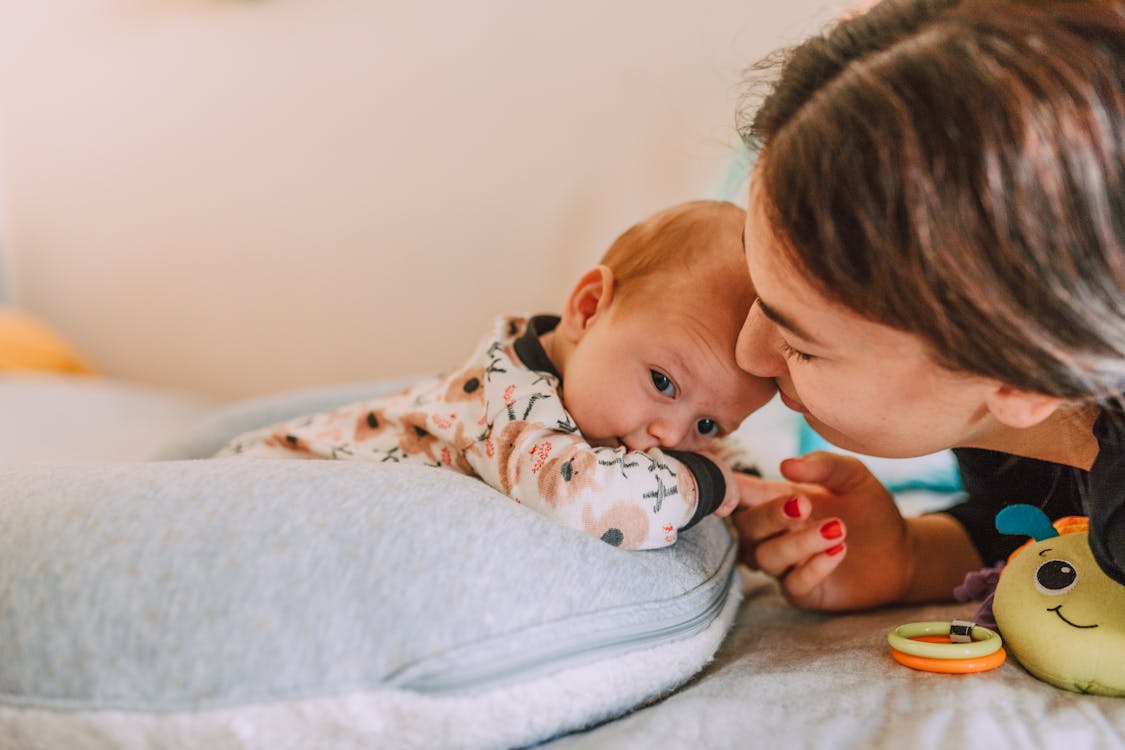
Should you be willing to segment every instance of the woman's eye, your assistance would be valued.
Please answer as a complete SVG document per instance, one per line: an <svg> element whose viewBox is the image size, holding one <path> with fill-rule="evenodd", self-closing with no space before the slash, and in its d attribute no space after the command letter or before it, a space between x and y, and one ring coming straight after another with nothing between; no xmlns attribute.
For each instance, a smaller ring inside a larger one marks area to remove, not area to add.
<svg viewBox="0 0 1125 750"><path fill-rule="evenodd" d="M698 420L697 425L697 429L701 435L709 437L717 435L719 431L719 426L714 420L707 418Z"/></svg>
<svg viewBox="0 0 1125 750"><path fill-rule="evenodd" d="M792 347L782 340L781 345L781 351L784 357L788 359L794 359L800 362L807 362L812 360L813 356L800 351Z"/></svg>
<svg viewBox="0 0 1125 750"><path fill-rule="evenodd" d="M676 393L676 389L670 378L656 370L650 370L652 382L657 391L666 396L671 397L675 397Z"/></svg>

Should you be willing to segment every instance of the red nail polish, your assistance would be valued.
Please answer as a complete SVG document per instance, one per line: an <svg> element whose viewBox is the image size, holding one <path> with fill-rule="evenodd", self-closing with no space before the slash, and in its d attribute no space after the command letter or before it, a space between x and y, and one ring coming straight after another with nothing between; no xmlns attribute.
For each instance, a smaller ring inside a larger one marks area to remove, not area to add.
<svg viewBox="0 0 1125 750"><path fill-rule="evenodd" d="M833 556L837 555L844 550L845 546L843 543L840 543L824 551L826 555Z"/></svg>
<svg viewBox="0 0 1125 750"><path fill-rule="evenodd" d="M801 514L798 497L794 496L785 502L783 506L783 511L786 516L792 518L799 518Z"/></svg>
<svg viewBox="0 0 1125 750"><path fill-rule="evenodd" d="M820 529L820 532L823 538L830 540L840 538L843 534L842 526L839 520L831 520L823 525Z"/></svg>

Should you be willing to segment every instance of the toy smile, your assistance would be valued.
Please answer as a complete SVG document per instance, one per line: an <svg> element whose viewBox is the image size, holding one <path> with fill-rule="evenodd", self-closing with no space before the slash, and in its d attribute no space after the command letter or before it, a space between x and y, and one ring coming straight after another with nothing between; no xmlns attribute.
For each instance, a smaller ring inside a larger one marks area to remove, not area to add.
<svg viewBox="0 0 1125 750"><path fill-rule="evenodd" d="M1053 612L1064 622L1073 627L1083 629L1094 628L1098 627L1098 624L1082 625L1077 624L1069 620L1061 614L1061 605L1057 605L1056 607L1048 608L1047 611Z"/></svg>

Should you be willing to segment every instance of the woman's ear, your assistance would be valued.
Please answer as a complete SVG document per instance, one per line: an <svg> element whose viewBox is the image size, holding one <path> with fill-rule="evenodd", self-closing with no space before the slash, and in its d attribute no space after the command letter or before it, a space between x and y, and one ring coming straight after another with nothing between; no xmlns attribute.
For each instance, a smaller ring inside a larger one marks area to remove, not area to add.
<svg viewBox="0 0 1125 750"><path fill-rule="evenodd" d="M1038 424L1055 412L1063 400L1059 398L1021 389L1005 384L998 384L987 399L987 408L997 420L1012 428L1027 428Z"/></svg>
<svg viewBox="0 0 1125 750"><path fill-rule="evenodd" d="M604 265L599 265L583 273L567 298L557 330L569 341L577 342L593 322L607 311L613 298L614 286L613 274L610 268Z"/></svg>

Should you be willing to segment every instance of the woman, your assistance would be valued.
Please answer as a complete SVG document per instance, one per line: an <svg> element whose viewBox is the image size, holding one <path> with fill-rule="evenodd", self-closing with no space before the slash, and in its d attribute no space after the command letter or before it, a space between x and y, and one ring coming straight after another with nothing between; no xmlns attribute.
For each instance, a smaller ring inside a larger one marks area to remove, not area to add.
<svg viewBox="0 0 1125 750"><path fill-rule="evenodd" d="M796 498L777 498L736 513L746 563L780 577L787 596L799 607L839 610L903 601L949 599L966 572L998 562L1021 540L999 536L992 525L996 510L1013 501L1041 505L1049 516L1089 515L1092 552L1105 572L1125 586L1125 279L1125 93L1125 4L1121 1L888 0L788 53L773 89L741 132L759 149L745 239L748 262L760 298L748 315L737 347L740 365L754 375L775 377L784 401L836 446L873 455L904 457L955 447L969 499L944 513L903 520L889 494L858 461L821 452L782 463L783 474L794 482L819 484Z"/></svg>

